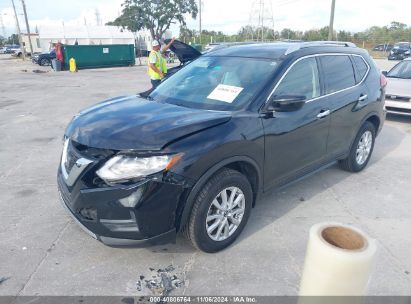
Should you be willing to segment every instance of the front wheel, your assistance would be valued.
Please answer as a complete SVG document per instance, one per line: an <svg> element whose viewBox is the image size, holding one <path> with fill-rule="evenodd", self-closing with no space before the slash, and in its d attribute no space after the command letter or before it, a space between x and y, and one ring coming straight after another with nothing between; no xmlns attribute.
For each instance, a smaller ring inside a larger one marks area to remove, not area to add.
<svg viewBox="0 0 411 304"><path fill-rule="evenodd" d="M349 155L346 159L338 161L341 168L347 171L354 172L359 172L365 168L370 158L373 151L376 131L375 126L371 122L367 121L362 126L358 132L350 151Z"/></svg>
<svg viewBox="0 0 411 304"><path fill-rule="evenodd" d="M198 194L185 230L185 234L194 246L203 251L211 253L220 251L232 244L239 235L245 226L251 211L253 196L251 185L245 176L239 172L228 168L224 168L214 175L203 187Z"/></svg>

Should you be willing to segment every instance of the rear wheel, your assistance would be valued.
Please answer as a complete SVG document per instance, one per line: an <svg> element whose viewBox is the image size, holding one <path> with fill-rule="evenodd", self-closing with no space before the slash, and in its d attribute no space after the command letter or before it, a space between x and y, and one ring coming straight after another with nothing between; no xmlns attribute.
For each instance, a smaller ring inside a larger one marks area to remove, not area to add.
<svg viewBox="0 0 411 304"><path fill-rule="evenodd" d="M41 59L40 62L40 66L46 66L50 65L50 61L47 59Z"/></svg>
<svg viewBox="0 0 411 304"><path fill-rule="evenodd" d="M365 168L370 158L373 151L376 131L375 126L371 122L367 121L362 126L357 134L348 157L346 159L338 161L341 168L347 171L354 172L359 172Z"/></svg>
<svg viewBox="0 0 411 304"><path fill-rule="evenodd" d="M242 231L245 226L251 211L253 195L251 186L246 177L237 171L228 168L224 168L212 177L203 187L198 194L191 213L188 224L185 229L185 234L195 247L203 251L211 253L219 251L227 247L232 244Z"/></svg>

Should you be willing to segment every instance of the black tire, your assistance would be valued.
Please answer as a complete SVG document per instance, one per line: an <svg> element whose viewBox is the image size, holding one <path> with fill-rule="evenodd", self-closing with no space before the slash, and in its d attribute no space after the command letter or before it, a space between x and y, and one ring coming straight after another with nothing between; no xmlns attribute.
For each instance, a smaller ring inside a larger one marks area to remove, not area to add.
<svg viewBox="0 0 411 304"><path fill-rule="evenodd" d="M39 65L42 66L46 66L50 65L50 60L46 59L44 59L44 58L40 60Z"/></svg>
<svg viewBox="0 0 411 304"><path fill-rule="evenodd" d="M245 176L239 172L228 168L223 168L210 178L198 193L195 201L187 224L184 230L185 236L190 240L194 247L205 252L212 253L222 250L232 244L241 233L246 224L250 214L252 206L253 194L251 186L249 182ZM229 187L238 187L243 193L245 200L245 204L244 213L240 223L232 235L224 240L218 241L214 240L207 234L206 223L207 214L212 203L219 193Z"/></svg>
<svg viewBox="0 0 411 304"><path fill-rule="evenodd" d="M353 143L348 157L345 159L339 161L339 166L344 170L351 172L358 172L364 169L368 163L368 162L371 157L374 147L376 131L375 125L368 121L366 121L359 130ZM371 148L369 153L367 157L364 162L360 163L357 160L357 150L360 141L362 137L366 132L371 132L372 138Z"/></svg>

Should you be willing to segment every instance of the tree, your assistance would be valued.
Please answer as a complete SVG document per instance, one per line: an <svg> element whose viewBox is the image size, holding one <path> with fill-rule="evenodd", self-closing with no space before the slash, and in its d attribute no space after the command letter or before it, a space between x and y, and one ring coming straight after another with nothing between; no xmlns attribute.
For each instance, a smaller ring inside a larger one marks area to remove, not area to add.
<svg viewBox="0 0 411 304"><path fill-rule="evenodd" d="M8 37L5 43L5 44L9 44L18 45L19 43L19 39L17 34L12 34L12 35Z"/></svg>
<svg viewBox="0 0 411 304"><path fill-rule="evenodd" d="M107 23L107 25L113 25L125 27L131 31L135 32L144 28L148 29L153 39L160 39L171 24L177 22L182 26L186 26L185 17L186 14L190 14L192 18L196 18L198 10L196 0L124 0L122 14L112 22Z"/></svg>
<svg viewBox="0 0 411 304"><path fill-rule="evenodd" d="M298 37L297 38L297 33L294 31L290 29L286 28L284 28L281 32L280 34L281 38L286 39L297 39Z"/></svg>

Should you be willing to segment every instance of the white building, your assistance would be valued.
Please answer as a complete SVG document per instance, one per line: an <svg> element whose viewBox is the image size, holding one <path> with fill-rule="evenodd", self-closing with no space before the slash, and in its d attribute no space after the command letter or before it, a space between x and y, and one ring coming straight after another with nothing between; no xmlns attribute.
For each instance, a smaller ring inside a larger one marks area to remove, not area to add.
<svg viewBox="0 0 411 304"><path fill-rule="evenodd" d="M40 47L43 51L47 51L51 49L55 43L59 42L70 45L74 45L76 41L80 45L116 44L135 44L134 33L116 26L90 26L86 25L80 26L65 26L62 22L61 26L46 27L46 26L39 28L39 39Z"/></svg>
<svg viewBox="0 0 411 304"><path fill-rule="evenodd" d="M39 36L37 33L31 33L30 36L30 38L34 54L35 53L42 52ZM23 45L25 49L26 53L31 53L29 38L29 35L27 34L22 33L22 39Z"/></svg>
<svg viewBox="0 0 411 304"><path fill-rule="evenodd" d="M147 51L151 51L152 47L151 45L152 43L152 39L151 34L149 30L143 30L136 32L136 46L137 52L140 50L144 52ZM169 29L163 34L163 39L171 39L172 37L172 33Z"/></svg>

